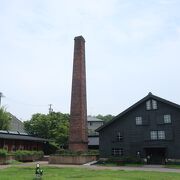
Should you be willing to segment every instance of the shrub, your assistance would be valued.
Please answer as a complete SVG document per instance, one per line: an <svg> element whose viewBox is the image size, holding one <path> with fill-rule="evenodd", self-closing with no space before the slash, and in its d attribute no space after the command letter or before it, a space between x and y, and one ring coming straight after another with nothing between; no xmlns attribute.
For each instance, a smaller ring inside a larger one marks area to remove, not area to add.
<svg viewBox="0 0 180 180"><path fill-rule="evenodd" d="M126 156L122 157L112 157L107 160L106 163L115 163L117 165L133 164L143 164L143 162L141 158L139 157L129 156Z"/></svg>
<svg viewBox="0 0 180 180"><path fill-rule="evenodd" d="M15 152L14 151L15 158L16 160L25 161L30 161L37 160L43 157L44 154L43 151L29 151L25 150L21 151L23 150L19 150Z"/></svg>
<svg viewBox="0 0 180 180"><path fill-rule="evenodd" d="M67 155L72 156L82 156L80 155L84 156L82 155L88 155L86 156L91 155L95 155L95 156L99 155L99 151L97 150L92 150L84 152L78 151L79 152L75 152L68 150L61 149L56 151L56 155L62 155L67 156L65 155L69 156Z"/></svg>
<svg viewBox="0 0 180 180"><path fill-rule="evenodd" d="M7 150L1 149L0 150L0 157L7 157L8 153Z"/></svg>

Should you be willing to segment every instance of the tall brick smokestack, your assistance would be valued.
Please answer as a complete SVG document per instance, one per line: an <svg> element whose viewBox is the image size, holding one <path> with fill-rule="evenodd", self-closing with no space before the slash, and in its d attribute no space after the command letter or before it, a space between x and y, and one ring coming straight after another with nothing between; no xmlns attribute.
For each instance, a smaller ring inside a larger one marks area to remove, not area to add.
<svg viewBox="0 0 180 180"><path fill-rule="evenodd" d="M85 58L85 39L81 36L77 36L79 37L75 37L74 51L73 68L72 85L71 100L70 121L70 125L69 146L69 150L74 151L86 151L88 150L88 146L87 125L87 112L86 91L86 79Z"/></svg>

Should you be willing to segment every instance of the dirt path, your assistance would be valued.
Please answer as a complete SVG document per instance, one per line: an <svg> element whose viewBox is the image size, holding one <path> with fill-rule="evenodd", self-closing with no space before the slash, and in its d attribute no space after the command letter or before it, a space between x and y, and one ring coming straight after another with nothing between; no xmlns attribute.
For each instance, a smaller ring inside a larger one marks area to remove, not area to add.
<svg viewBox="0 0 180 180"><path fill-rule="evenodd" d="M105 169L112 170L119 170L136 171L147 171L164 172L173 172L180 173L180 169L168 168L163 167L165 166L159 165L146 165L139 167L122 166L114 167L101 166L91 165L92 166L86 165L66 165L52 164L48 164L48 162L46 161L40 161L38 162L24 163L17 165L0 165L0 169L8 168L9 167L13 166L20 167L24 167L33 166L35 167L37 163L40 163L41 166L57 167L61 168L66 167L70 167L77 168L75 167L82 168L86 168L96 170L107 170Z"/></svg>

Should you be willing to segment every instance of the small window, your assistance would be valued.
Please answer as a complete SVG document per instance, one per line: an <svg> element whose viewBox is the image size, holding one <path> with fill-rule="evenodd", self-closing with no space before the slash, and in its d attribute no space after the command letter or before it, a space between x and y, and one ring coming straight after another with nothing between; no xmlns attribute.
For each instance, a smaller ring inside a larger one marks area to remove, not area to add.
<svg viewBox="0 0 180 180"><path fill-rule="evenodd" d="M123 149L124 148L113 148L112 151L112 155L115 156L123 156L123 152L124 154Z"/></svg>
<svg viewBox="0 0 180 180"><path fill-rule="evenodd" d="M122 141L123 139L123 135L119 132L118 132L116 137L117 141Z"/></svg>
<svg viewBox="0 0 180 180"><path fill-rule="evenodd" d="M156 100L152 100L152 109L155 109L153 110L157 109L157 101Z"/></svg>
<svg viewBox="0 0 180 180"><path fill-rule="evenodd" d="M166 124L171 123L171 115L164 115L164 123Z"/></svg>
<svg viewBox="0 0 180 180"><path fill-rule="evenodd" d="M142 117L136 117L136 125L142 125Z"/></svg>
<svg viewBox="0 0 180 180"><path fill-rule="evenodd" d="M151 131L150 134L151 140L157 140L157 131Z"/></svg>
<svg viewBox="0 0 180 180"><path fill-rule="evenodd" d="M155 100L149 100L147 101L146 102L146 110L152 110L150 109L156 110L157 108L157 101Z"/></svg>
<svg viewBox="0 0 180 180"><path fill-rule="evenodd" d="M151 110L151 101L149 100L147 101L146 102L146 108L147 110Z"/></svg>
<svg viewBox="0 0 180 180"><path fill-rule="evenodd" d="M161 140L165 139L165 131L158 131L158 139L162 139Z"/></svg>

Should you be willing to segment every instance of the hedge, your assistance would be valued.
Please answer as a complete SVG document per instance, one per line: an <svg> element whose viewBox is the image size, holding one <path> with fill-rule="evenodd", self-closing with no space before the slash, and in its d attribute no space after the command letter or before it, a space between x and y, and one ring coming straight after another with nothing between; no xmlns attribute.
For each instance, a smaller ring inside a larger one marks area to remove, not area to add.
<svg viewBox="0 0 180 180"><path fill-rule="evenodd" d="M7 157L8 153L7 150L1 149L0 150L0 157Z"/></svg>

